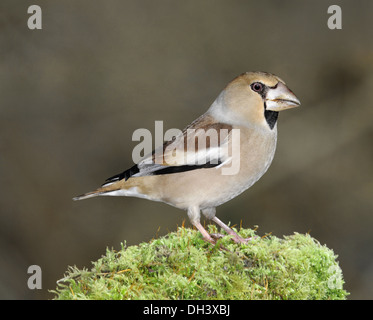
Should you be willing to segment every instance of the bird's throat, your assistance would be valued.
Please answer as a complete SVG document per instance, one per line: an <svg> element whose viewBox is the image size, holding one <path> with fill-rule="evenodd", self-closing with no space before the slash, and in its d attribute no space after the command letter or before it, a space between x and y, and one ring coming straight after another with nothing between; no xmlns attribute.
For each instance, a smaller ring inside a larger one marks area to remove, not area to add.
<svg viewBox="0 0 373 320"><path fill-rule="evenodd" d="M273 129L277 121L278 117L278 112L276 111L266 110L265 108L264 113L264 115L267 122L271 130L272 129Z"/></svg>

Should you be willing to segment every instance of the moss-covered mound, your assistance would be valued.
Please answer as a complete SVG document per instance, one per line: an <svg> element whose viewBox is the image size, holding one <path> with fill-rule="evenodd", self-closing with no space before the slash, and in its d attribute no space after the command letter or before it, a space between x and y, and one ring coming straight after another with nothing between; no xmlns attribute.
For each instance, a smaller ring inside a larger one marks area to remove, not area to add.
<svg viewBox="0 0 373 320"><path fill-rule="evenodd" d="M333 251L320 243L309 235L296 234L280 239L274 236L256 237L254 231L249 229L241 229L239 233L244 237L253 237L249 244L235 244L228 236L220 239L215 246L205 242L197 231L180 227L178 231L146 243L127 247L123 244L121 251L107 250L106 255L94 262L91 270L80 270L71 266L64 278L58 281L58 286L55 292L57 299L233 299L345 299L348 293L342 288L343 284L342 273ZM214 227L210 225L210 232L217 232Z"/></svg>

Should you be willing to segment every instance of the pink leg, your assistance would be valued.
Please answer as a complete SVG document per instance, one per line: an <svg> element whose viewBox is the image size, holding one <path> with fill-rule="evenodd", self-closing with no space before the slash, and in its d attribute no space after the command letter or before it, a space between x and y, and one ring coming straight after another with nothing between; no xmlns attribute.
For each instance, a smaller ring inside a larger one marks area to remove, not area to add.
<svg viewBox="0 0 373 320"><path fill-rule="evenodd" d="M226 231L228 234L233 236L232 239L237 243L247 243L250 239L251 238L245 239L241 237L234 231L228 226L215 216L212 220Z"/></svg>
<svg viewBox="0 0 373 320"><path fill-rule="evenodd" d="M199 230L202 235L204 239L205 240L213 244L215 244L216 241L214 240L204 228L201 224L200 222L192 222L195 227Z"/></svg>

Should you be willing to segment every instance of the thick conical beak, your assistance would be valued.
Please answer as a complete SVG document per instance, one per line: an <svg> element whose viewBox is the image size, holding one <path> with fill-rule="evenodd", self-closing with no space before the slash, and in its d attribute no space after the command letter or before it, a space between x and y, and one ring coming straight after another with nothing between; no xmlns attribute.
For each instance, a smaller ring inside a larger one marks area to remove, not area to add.
<svg viewBox="0 0 373 320"><path fill-rule="evenodd" d="M267 110L276 111L280 111L291 108L296 107L300 105L300 101L298 99L294 94L286 85L281 82L279 82L275 88L269 88L265 97L266 107Z"/></svg>

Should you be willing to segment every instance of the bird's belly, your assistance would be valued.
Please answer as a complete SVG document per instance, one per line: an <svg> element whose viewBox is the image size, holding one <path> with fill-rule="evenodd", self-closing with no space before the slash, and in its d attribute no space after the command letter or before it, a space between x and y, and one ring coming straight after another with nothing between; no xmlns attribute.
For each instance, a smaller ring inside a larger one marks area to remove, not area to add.
<svg viewBox="0 0 373 320"><path fill-rule="evenodd" d="M273 159L275 148L275 141L269 150L257 150L256 155L242 155L240 162L240 170L235 174L229 175L223 173L224 167L195 170L184 173L176 174L175 179L179 182L171 187L168 185L160 185L162 192L162 201L179 208L183 209L187 209L192 206L197 206L201 209L218 206L234 198L252 186L255 182L259 180L268 169Z"/></svg>

